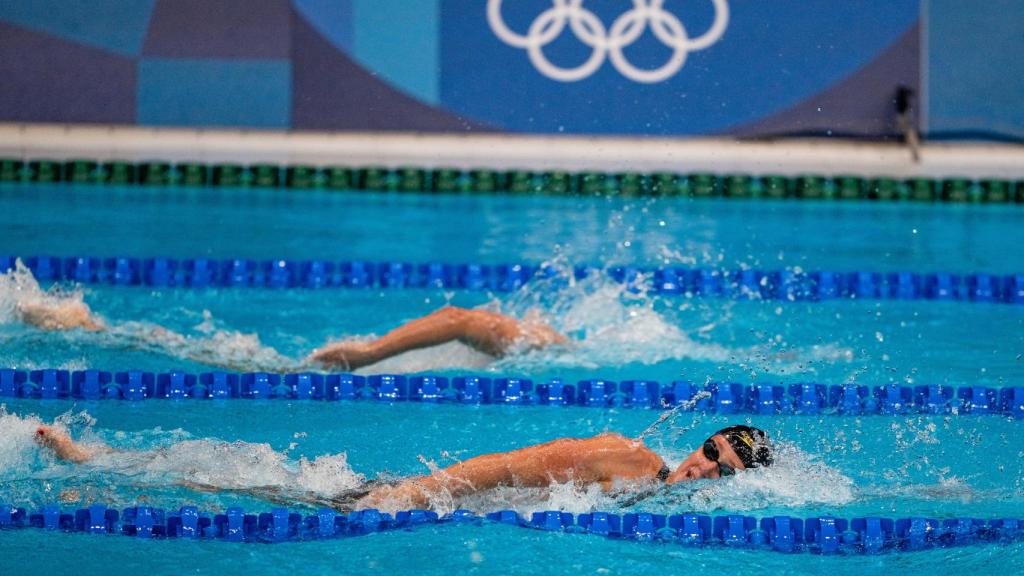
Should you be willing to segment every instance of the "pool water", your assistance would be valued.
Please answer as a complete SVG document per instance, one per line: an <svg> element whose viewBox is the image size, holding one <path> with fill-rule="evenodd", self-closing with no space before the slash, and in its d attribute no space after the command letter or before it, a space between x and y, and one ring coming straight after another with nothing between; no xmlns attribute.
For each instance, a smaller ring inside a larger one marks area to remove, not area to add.
<svg viewBox="0 0 1024 576"><path fill-rule="evenodd" d="M105 333L46 333L18 323L12 308L20 298L35 297L32 279L8 273L0 282L0 366L204 371L222 363L280 370L302 366L305 355L328 340L377 334L443 305L483 306L520 316L536 312L573 340L569 346L492 360L458 345L406 354L363 372L467 373L575 380L590 378L797 383L1019 385L1024 374L1024 307L925 301L764 302L633 293L599 276L576 284L536 283L512 294L424 289L378 290L153 289L149 287L65 286L60 298L81 298L112 327ZM12 186L0 188L0 202L10 216L0 236L0 254L20 255L330 259L612 265L659 265L1008 274L1022 271L1024 236L1015 207L799 203L649 199L452 196L268 191ZM100 403L7 399L0 421L0 500L34 508L63 498L68 508L99 501L120 508L142 502L171 509L189 503L214 512L236 504L255 512L271 505L237 493L196 493L177 486L182 479L233 488L277 484L328 495L369 478L418 474L474 455L557 438L613 431L635 436L659 415L650 410L275 401ZM734 418L681 412L647 441L672 465L715 429L738 420L768 429L782 446L778 466L719 481L674 486L624 510L620 499L567 485L545 490L499 490L454 504L477 510L633 511L855 516L1024 517L1024 446L1017 436L1021 422L995 416L744 416ZM1012 570L1024 560L1024 544L988 545L877 557L828 558L638 543L491 526L436 526L338 541L245 546L213 542L150 542L26 531L0 533L0 544L19 573L45 573L74 554L76 574L111 573L109 558L143 553L148 562L203 572L343 572L610 573L699 569L735 573L753 566L775 571L857 573L898 563L909 574L949 570ZM55 462L32 444L33 426L56 418L79 438L141 453L77 466Z"/></svg>

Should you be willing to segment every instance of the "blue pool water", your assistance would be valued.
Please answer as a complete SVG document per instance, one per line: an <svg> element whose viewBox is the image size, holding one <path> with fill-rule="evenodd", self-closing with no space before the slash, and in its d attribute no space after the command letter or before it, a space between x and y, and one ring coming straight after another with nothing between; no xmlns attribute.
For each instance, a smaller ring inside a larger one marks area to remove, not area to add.
<svg viewBox="0 0 1024 576"><path fill-rule="evenodd" d="M766 302L635 294L598 277L573 286L537 283L513 294L431 290L196 290L100 286L66 287L61 297L82 298L113 327L104 333L45 333L18 323L12 307L22 298L36 297L29 278L7 275L0 284L0 366L204 371L218 363L287 370L327 340L377 334L447 303L489 307L517 315L538 313L575 341L569 347L506 357L495 362L458 345L414 353L365 370L548 377L760 382L889 383L1019 386L1024 375L1024 309L1018 306L921 301ZM17 186L0 188L0 204L9 216L0 236L0 254L53 255L362 259L371 261L667 265L885 271L1020 273L1024 259L1024 233L1015 207L852 204L406 195L224 190L170 190ZM284 484L327 495L364 477L416 474L457 459L559 437L614 431L635 436L658 416L650 410L304 402L46 402L8 399L0 420L0 499L34 507L63 498L69 508L99 501L121 508L143 502L172 509L191 502L211 511L237 505L259 511L271 505L235 494L197 494L174 485L183 479L232 487ZM778 466L718 482L674 487L629 510L744 514L1011 517L1024 517L1024 450L1018 422L997 416L741 417L775 434L784 448ZM779 571L855 573L897 563L910 574L949 570L1012 570L1024 560L1024 544L990 545L882 557L800 558L748 551L698 550L493 526L441 526L340 541L240 547L224 543L152 542L25 531L0 533L0 545L23 573L47 573L57 558L76 557L76 574L108 573L106 558L142 553L166 565L233 575L263 565L271 571L391 573L401 569L437 573L467 570L486 573L612 573L695 569L737 573L744 565ZM551 490L502 490L458 504L477 510L623 511L616 499L562 485ZM144 453L79 467L53 462L29 438L37 422L56 418L88 440ZM672 464L727 420L688 412L674 418L647 442Z"/></svg>

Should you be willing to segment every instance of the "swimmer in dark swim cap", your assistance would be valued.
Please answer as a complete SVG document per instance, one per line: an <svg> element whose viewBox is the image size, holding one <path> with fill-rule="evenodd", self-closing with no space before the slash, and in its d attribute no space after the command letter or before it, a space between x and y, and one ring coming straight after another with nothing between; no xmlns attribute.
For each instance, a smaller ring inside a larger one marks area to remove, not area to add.
<svg viewBox="0 0 1024 576"><path fill-rule="evenodd" d="M770 466L773 462L773 445L765 432L753 427L738 425L724 428L710 436L674 470L670 469L661 457L644 445L642 440L628 438L620 434L606 433L588 438L562 438L508 452L479 455L424 476L412 477L392 485L377 482L331 497L308 494L288 494L288 486L233 489L273 501L298 501L320 506L329 506L343 512L365 508L395 510L427 506L436 497L459 498L497 487L546 487L554 483L599 484L607 491L622 482L656 485L704 479L716 479L756 467ZM49 426L39 426L35 437L42 446L52 449L59 459L75 462L86 462L99 453L117 454L115 450L82 445L74 442L66 433ZM221 487L196 484L185 481L184 486L205 491L221 491Z"/></svg>
<svg viewBox="0 0 1024 576"><path fill-rule="evenodd" d="M720 430L705 441L700 449L693 452L668 478L669 482L703 478L734 475L736 470L770 466L773 462L773 448L766 433L759 429L743 425L734 425ZM737 461L743 465L739 467L732 465ZM708 471L716 465L718 470ZM723 451L723 440L726 447Z"/></svg>
<svg viewBox="0 0 1024 576"><path fill-rule="evenodd" d="M544 487L554 483L600 484L604 490L610 490L617 482L634 481L669 484L702 479L715 479L735 474L739 471L773 464L773 448L766 432L752 427L739 425L725 428L710 436L673 471L665 463L663 459L643 444L642 440L631 439L619 434L607 433L588 438L565 438L508 452L478 456L425 476L410 478L395 486L376 487L356 504L356 508L379 507L411 507L427 505L435 494L444 494L453 499L500 486Z"/></svg>
<svg viewBox="0 0 1024 576"><path fill-rule="evenodd" d="M343 511L371 507L394 509L427 505L434 497L461 498L485 490L502 487L542 488L556 483L599 484L605 491L622 482L656 485L732 476L738 471L772 464L772 444L763 430L749 426L737 425L720 429L673 470L660 457L638 440L615 434L603 434L590 438L564 438L511 451L477 456L439 470L428 476L410 478L393 485L374 483L330 498L308 494L290 495L291 499L317 505L328 505ZM85 446L74 442L65 432L51 426L38 426L35 439L42 446L51 449L58 458L74 462L87 462L100 453L117 455L119 451L103 447ZM271 500L282 500L289 488L272 486L240 491ZM195 484L185 481L183 486L206 491L221 491L220 487Z"/></svg>

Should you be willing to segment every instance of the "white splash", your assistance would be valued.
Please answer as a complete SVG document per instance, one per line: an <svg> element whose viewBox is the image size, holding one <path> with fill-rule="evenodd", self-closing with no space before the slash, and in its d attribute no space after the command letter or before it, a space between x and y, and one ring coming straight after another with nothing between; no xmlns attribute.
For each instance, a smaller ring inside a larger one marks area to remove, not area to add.
<svg viewBox="0 0 1024 576"><path fill-rule="evenodd" d="M634 363L649 365L671 360L696 360L734 365L750 372L786 373L796 371L812 371L815 362L846 362L852 359L851 350L830 344L817 345L802 349L778 351L771 345L735 348L696 339L668 315L670 311L660 296L614 281L606 274L593 274L581 280L574 279L571 275L536 281L509 296L506 302L493 301L488 307L520 318L529 317L539 318L572 339L569 345L522 351L499 360L491 367L496 371L526 371L556 368L583 368L590 369ZM695 327L695 334L702 334L730 321L732 314L727 305L718 317ZM682 309L691 310L687 303Z"/></svg>
<svg viewBox="0 0 1024 576"><path fill-rule="evenodd" d="M299 366L299 362L280 353L275 349L262 343L258 334L220 329L194 335L182 334L151 323L130 321L111 326L107 332L96 335L96 342L110 347L138 349L190 360L204 364L241 371L261 370L282 372L293 371ZM208 321L213 319L206 311Z"/></svg>
<svg viewBox="0 0 1024 576"><path fill-rule="evenodd" d="M43 290L26 265L18 258L15 263L15 268L0 275L0 325L21 322L21 307L35 305L49 308L53 308L70 303L83 303L83 292L79 289L70 289L61 285L54 285L48 290Z"/></svg>
<svg viewBox="0 0 1024 576"><path fill-rule="evenodd" d="M156 429L129 434L117 431L113 450L92 429L95 420L85 412L63 414L52 425L71 432L78 442L96 450L96 457L84 464L71 464L59 461L48 451L40 448L34 440L36 428L45 423L37 417L13 415L0 406L0 478L23 479L32 477L52 481L98 475L110 476L132 485L172 487L186 483L233 491L272 487L283 495L308 493L327 498L362 485L366 478L352 470L344 453L322 455L310 460L304 457L296 460L264 443L226 442L213 439L190 439L188 434L180 430L165 432ZM151 448L155 437L163 446ZM137 450L122 448L125 446L144 446Z"/></svg>
<svg viewBox="0 0 1024 576"><path fill-rule="evenodd" d="M363 476L352 471L344 453L319 456L312 460L304 458L293 460L264 443L228 442L209 439L179 441L166 447L136 452L117 452L106 454L89 463L90 467L112 470L152 482L178 483L185 482L232 490L243 490L249 488L276 487L287 493L308 492L326 497L360 486L364 481Z"/></svg>
<svg viewBox="0 0 1024 576"><path fill-rule="evenodd" d="M841 506L854 501L856 496L853 480L838 470L828 466L815 457L788 443L776 441L775 462L771 467L750 469L726 478L675 484L669 487L667 493L642 504L654 503L676 509L710 513L723 510L750 511L772 507Z"/></svg>
<svg viewBox="0 0 1024 576"><path fill-rule="evenodd" d="M608 494L604 493L599 485L578 485L572 482L556 483L544 488L502 487L480 492L474 495L461 498L436 509L437 513L446 513L456 508L467 509L479 514L501 510L513 510L528 519L533 512L556 510L576 514L609 509L613 506L613 501Z"/></svg>
<svg viewBox="0 0 1024 576"><path fill-rule="evenodd" d="M34 465L38 456L38 448L33 439L37 428L45 422L35 417L23 417L7 412L5 405L0 405L0 478L15 478Z"/></svg>

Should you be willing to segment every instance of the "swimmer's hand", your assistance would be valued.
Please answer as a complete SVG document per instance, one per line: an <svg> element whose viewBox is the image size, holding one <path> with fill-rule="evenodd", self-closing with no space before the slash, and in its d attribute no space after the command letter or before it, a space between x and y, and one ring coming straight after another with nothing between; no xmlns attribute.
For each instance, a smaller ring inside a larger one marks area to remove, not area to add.
<svg viewBox="0 0 1024 576"><path fill-rule="evenodd" d="M428 504L429 498L424 488L408 480L396 486L380 486L356 502L355 509L359 510L371 508L385 511L392 510L404 510L423 507Z"/></svg>
<svg viewBox="0 0 1024 576"><path fill-rule="evenodd" d="M348 370L353 370L373 363L379 360L368 343L355 341L330 344L316 350L306 358L306 363L318 363L330 367L335 367Z"/></svg>
<svg viewBox="0 0 1024 576"><path fill-rule="evenodd" d="M75 443L67 433L52 426L42 425L36 429L35 440L40 446L51 449L59 459L77 463L83 463L95 457L95 451Z"/></svg>
<svg viewBox="0 0 1024 576"><path fill-rule="evenodd" d="M93 331L99 331L105 329L103 322L92 314L89 308L85 303L78 300L63 300L55 302L47 302L40 300L18 302L17 310L23 322L45 330L67 330L78 328Z"/></svg>

